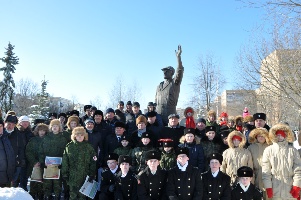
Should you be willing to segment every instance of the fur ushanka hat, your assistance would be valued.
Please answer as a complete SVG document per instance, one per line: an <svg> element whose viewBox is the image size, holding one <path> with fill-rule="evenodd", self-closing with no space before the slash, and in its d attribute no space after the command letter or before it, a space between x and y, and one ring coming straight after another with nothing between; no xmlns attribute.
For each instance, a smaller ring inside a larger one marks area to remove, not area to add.
<svg viewBox="0 0 301 200"><path fill-rule="evenodd" d="M292 130L285 124L280 123L275 125L269 130L269 136L270 140L274 143L277 143L278 141L276 137L278 131L284 132L286 136L285 139L287 142L292 143L294 142L294 136Z"/></svg>
<svg viewBox="0 0 301 200"><path fill-rule="evenodd" d="M232 131L228 136L227 138L228 144L230 148L234 148L233 140L232 142L234 136L238 136L242 139L239 145L240 148L243 148L246 143L246 138L244 134L243 134L239 131Z"/></svg>
<svg viewBox="0 0 301 200"><path fill-rule="evenodd" d="M249 143L256 143L257 141L256 137L259 135L261 135L265 138L266 142L268 145L272 144L271 140L269 138L269 131L268 133L267 129L263 128L258 128L254 129L250 132L249 137Z"/></svg>

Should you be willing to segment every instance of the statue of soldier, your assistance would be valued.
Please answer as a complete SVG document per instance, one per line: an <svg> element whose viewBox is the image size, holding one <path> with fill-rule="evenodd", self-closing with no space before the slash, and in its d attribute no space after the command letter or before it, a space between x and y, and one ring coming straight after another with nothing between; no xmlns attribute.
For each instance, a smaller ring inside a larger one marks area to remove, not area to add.
<svg viewBox="0 0 301 200"><path fill-rule="evenodd" d="M156 110L160 115L161 113L162 117L164 125L168 125L168 115L172 113L176 113L176 108L179 96L180 90L180 85L182 81L183 76L184 68L182 64L181 57L182 50L180 45L178 45L178 51L175 50L178 62L178 66L176 70L176 74L174 78L173 77L175 70L172 66L169 66L162 69L164 73L164 78L165 80L159 84L156 91L155 102L157 105Z"/></svg>

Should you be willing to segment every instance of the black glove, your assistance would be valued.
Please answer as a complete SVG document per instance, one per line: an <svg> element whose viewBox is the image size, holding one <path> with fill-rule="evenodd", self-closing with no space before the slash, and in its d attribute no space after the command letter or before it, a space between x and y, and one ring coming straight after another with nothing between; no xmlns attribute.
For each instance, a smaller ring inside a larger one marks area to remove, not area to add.
<svg viewBox="0 0 301 200"><path fill-rule="evenodd" d="M89 176L88 181L91 183L93 183L94 177L93 176Z"/></svg>
<svg viewBox="0 0 301 200"><path fill-rule="evenodd" d="M114 192L115 188L115 184L114 186L113 184L109 186L109 190L110 192Z"/></svg>
<svg viewBox="0 0 301 200"><path fill-rule="evenodd" d="M62 167L62 165L58 165L58 169L61 169Z"/></svg>

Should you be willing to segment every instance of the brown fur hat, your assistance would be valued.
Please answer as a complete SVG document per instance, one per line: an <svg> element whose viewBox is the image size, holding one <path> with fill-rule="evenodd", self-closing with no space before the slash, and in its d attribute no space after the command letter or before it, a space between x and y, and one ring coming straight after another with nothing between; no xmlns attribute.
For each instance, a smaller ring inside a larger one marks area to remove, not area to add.
<svg viewBox="0 0 301 200"><path fill-rule="evenodd" d="M212 115L216 118L214 119L218 119L216 117L216 112L212 110L210 110L207 114L208 117Z"/></svg>
<svg viewBox="0 0 301 200"><path fill-rule="evenodd" d="M63 130L62 126L59 119L55 119L51 120L51 121L49 125L49 129L50 133L52 130L52 126L54 125L58 125L59 127L59 132L62 132Z"/></svg>
<svg viewBox="0 0 301 200"><path fill-rule="evenodd" d="M78 127L79 125L79 117L75 116L71 116L68 118L67 125L68 129L71 130L71 129L70 125L71 121L75 121L77 124Z"/></svg>
<svg viewBox="0 0 301 200"><path fill-rule="evenodd" d="M290 143L294 142L294 136L292 131L286 124L280 123L275 125L269 130L269 136L270 140L274 143L277 143L278 141L276 137L276 132L279 130L281 130L285 132L286 136L285 140Z"/></svg>
<svg viewBox="0 0 301 200"><path fill-rule="evenodd" d="M249 115L247 117L246 115L243 119L243 122L246 123L250 122L254 122L254 120L253 116Z"/></svg>
<svg viewBox="0 0 301 200"><path fill-rule="evenodd" d="M85 127L80 126L82 127L75 127L72 132L71 139L73 141L77 140L76 139L76 135L84 135L84 140L87 141L88 141L88 135L85 129L83 128Z"/></svg>
<svg viewBox="0 0 301 200"><path fill-rule="evenodd" d="M240 115L239 115L235 117L235 123L237 126L239 121L243 122L243 117Z"/></svg>
<svg viewBox="0 0 301 200"><path fill-rule="evenodd" d="M43 123L39 123L35 128L33 133L34 133L35 136L39 134L38 133L40 130L44 130L46 134L49 132L49 128L48 125L47 125Z"/></svg>
<svg viewBox="0 0 301 200"><path fill-rule="evenodd" d="M268 133L267 129L263 128L256 128L252 130L249 135L249 143L257 143L257 141L256 137L259 135L263 135L265 139L267 144L269 145L272 144L271 140L269 138L269 131Z"/></svg>
<svg viewBox="0 0 301 200"><path fill-rule="evenodd" d="M144 122L146 126L147 122L147 119L142 115L141 115L137 117L136 121L136 125L137 125L142 122Z"/></svg>
<svg viewBox="0 0 301 200"><path fill-rule="evenodd" d="M234 145L232 139L235 135L241 137L242 139L242 140L239 145L240 148L243 148L246 143L246 139L245 135L238 131L233 131L228 135L227 142L228 140L228 144L230 148L234 148Z"/></svg>

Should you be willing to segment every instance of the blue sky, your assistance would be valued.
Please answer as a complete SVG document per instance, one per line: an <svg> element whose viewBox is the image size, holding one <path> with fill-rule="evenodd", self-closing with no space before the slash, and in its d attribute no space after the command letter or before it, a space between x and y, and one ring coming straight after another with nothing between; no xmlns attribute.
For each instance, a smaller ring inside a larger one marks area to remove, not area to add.
<svg viewBox="0 0 301 200"><path fill-rule="evenodd" d="M220 68L228 82L224 89L232 89L235 58L241 46L245 44L252 35L254 27L261 22L262 15L261 10L248 8L236 0L218 1L202 1L192 0L188 1L166 0L141 1L136 0L128 1L79 1L75 0L71 1L34 1L30 0L24 1L1 0L0 17L1 21L0 42L0 57L4 56L5 48L9 41L15 46L15 52L20 60L20 64L16 66L16 72L13 77L17 81L22 78L30 78L39 84L45 75L49 83L47 89L50 94L70 99L75 95L80 103L86 104L97 96L101 97L104 107L109 99L108 93L112 88L117 77L122 77L125 84L130 85L136 82L141 90L142 95L140 99L141 108L145 108L148 101L154 101L156 87L163 79L161 68L170 65L177 67L174 51L179 43L183 46L182 60L185 68L178 107L184 107L186 101L192 91L191 87L192 79L200 55L210 52L220 61Z"/></svg>

